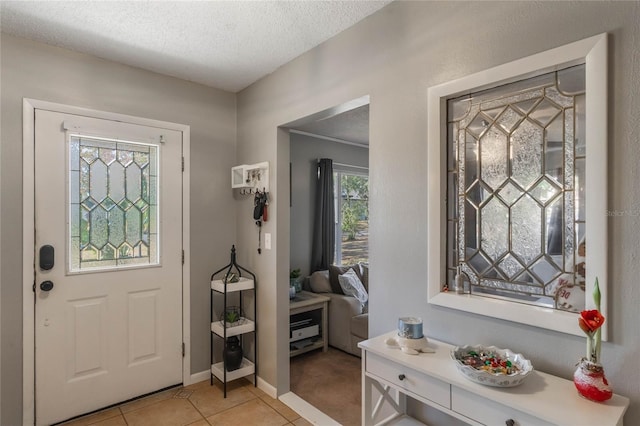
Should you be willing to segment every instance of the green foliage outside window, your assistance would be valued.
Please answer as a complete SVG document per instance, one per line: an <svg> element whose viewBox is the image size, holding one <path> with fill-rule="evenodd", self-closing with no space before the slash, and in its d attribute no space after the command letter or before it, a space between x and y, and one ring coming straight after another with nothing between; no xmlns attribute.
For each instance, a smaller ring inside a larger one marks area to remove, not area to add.
<svg viewBox="0 0 640 426"><path fill-rule="evenodd" d="M341 185L343 202L341 214L342 214L342 231L347 240L351 241L356 239L358 228L358 223L363 220L368 220L368 177L363 176L342 174L341 177Z"/></svg>

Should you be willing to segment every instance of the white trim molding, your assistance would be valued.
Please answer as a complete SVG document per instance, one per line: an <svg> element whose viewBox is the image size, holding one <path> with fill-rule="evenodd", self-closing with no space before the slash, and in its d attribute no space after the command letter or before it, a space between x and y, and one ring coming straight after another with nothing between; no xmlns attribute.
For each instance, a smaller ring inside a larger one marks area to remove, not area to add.
<svg viewBox="0 0 640 426"><path fill-rule="evenodd" d="M269 383L260 377L258 375L257 380L257 387L264 392L269 396L275 399L277 399L277 389Z"/></svg>
<svg viewBox="0 0 640 426"><path fill-rule="evenodd" d="M190 375L189 380L184 382L183 385L186 386L197 383L207 380L210 380L211 375L211 371L209 370L205 370L200 372L196 373Z"/></svg>
<svg viewBox="0 0 640 426"><path fill-rule="evenodd" d="M363 148L368 149L369 147L368 143L364 143L352 141L347 140L333 137L326 136L314 133L299 130L290 128L290 133L306 136L312 137L318 139L330 141L343 144L359 147Z"/></svg>
<svg viewBox="0 0 640 426"><path fill-rule="evenodd" d="M302 418L315 425L334 426L338 426L341 424L336 421L322 412L312 405L291 391L280 396L279 400L299 414L300 414Z"/></svg>
<svg viewBox="0 0 640 426"><path fill-rule="evenodd" d="M449 99L580 64L586 64L586 171L586 183L589 195L586 200L586 221L588 228L589 248L586 255L586 309L594 309L592 293L597 276L601 291L601 311L606 316L607 304L607 156L607 34L605 33L530 56L449 82L428 88L428 282L428 303L580 336L583 334L577 323L576 314L557 310L468 294L460 295L453 292L442 292L442 286L445 282L446 230L446 205L441 201L446 199L446 103ZM607 340L606 323L602 330L602 339Z"/></svg>
<svg viewBox="0 0 640 426"><path fill-rule="evenodd" d="M35 182L34 178L35 134L35 110L40 109L153 127L165 128L182 132L184 167L182 183L182 243L185 257L182 272L183 287L182 296L182 319L183 341L185 345L185 353L183 359L182 375L183 383L188 384L191 380L190 330L190 236L190 127L186 125L120 114L25 98L23 102L23 263L22 267L23 283L23 424L35 424L35 330L34 315L35 311L33 290L35 254L34 239L34 206Z"/></svg>

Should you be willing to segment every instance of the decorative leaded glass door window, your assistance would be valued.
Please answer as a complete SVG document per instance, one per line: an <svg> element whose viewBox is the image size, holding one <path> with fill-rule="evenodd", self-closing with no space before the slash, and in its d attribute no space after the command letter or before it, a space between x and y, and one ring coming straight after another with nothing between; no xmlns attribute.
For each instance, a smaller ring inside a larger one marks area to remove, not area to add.
<svg viewBox="0 0 640 426"><path fill-rule="evenodd" d="M484 296L513 299L525 303L574 311L584 309L584 303L575 305L564 302L558 292L570 288L581 293L584 302L585 184L585 65L579 65L447 101L448 143L448 195L447 222L448 236L447 277L450 288L454 288L455 273L460 273L469 282L464 291Z"/></svg>
<svg viewBox="0 0 640 426"><path fill-rule="evenodd" d="M70 205L69 216L70 272L79 272L97 269L153 265L159 263L158 254L158 147L154 145L74 135L69 136L69 195Z"/></svg>

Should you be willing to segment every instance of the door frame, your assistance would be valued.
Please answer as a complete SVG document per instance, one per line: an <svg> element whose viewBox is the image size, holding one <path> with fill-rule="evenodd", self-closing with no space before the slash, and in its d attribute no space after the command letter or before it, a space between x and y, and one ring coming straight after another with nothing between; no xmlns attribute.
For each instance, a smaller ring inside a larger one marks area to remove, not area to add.
<svg viewBox="0 0 640 426"><path fill-rule="evenodd" d="M288 320L289 316L289 304L288 289L280 286L280 290L277 295L278 304L277 314L278 318L277 325L279 339L276 346L276 357L278 368L276 383L277 394L281 400L286 401L289 407L320 424L329 423L333 420L291 391L290 382L290 361L288 340L289 332ZM289 168L291 159L291 128L331 117L365 105L372 105L371 95L367 94L335 105L277 126L276 147L277 153L279 182L289 182L290 178ZM290 244L291 222L289 203L290 197L276 197L278 212L277 217L278 264L275 272L280 283L282 277L289 277L290 263ZM371 157L370 152L371 148L369 145L369 161ZM281 321L284 316L287 320Z"/></svg>
<svg viewBox="0 0 640 426"><path fill-rule="evenodd" d="M35 111L38 109L147 126L164 128L183 132L182 149L184 161L184 169L182 183L182 245L185 255L182 271L182 338L184 346L184 353L182 365L182 379L184 385L191 384L190 333L190 295L191 291L190 272L190 172L190 126L186 125L79 107L39 100L24 98L23 103L23 265L22 273L23 305L23 424L34 424L35 420L35 294L33 290L35 269L35 231L34 227L35 215Z"/></svg>

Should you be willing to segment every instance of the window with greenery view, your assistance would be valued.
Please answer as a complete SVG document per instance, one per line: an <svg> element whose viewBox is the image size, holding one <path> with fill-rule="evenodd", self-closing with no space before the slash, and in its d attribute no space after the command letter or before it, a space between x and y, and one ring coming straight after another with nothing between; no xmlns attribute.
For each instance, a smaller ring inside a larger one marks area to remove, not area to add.
<svg viewBox="0 0 640 426"><path fill-rule="evenodd" d="M336 212L335 216L336 220L336 242L335 263L341 265L352 265L360 262L368 263L368 219L369 215L368 204L368 194L369 190L367 174L341 170L334 168L334 192Z"/></svg>

